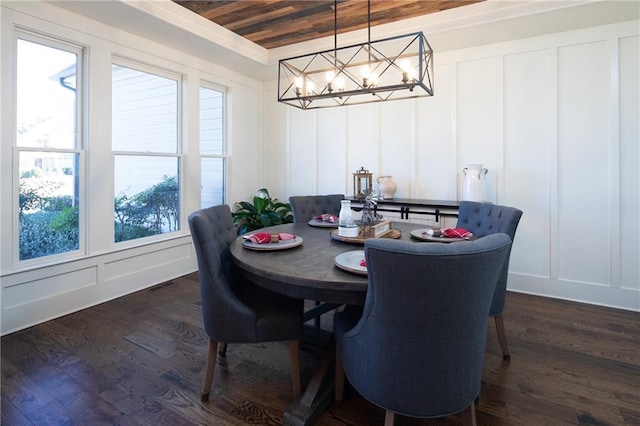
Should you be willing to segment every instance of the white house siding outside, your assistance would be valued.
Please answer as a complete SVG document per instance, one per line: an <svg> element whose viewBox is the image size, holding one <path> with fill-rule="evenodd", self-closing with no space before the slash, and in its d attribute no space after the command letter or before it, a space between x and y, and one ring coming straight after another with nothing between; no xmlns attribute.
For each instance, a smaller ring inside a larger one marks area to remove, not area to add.
<svg viewBox="0 0 640 426"><path fill-rule="evenodd" d="M117 65L113 65L112 101L112 149L117 152L131 152L132 156L116 156L115 194L134 195L157 183L166 175L172 176L178 174L177 161L170 161L167 169L153 167L149 167L150 158L144 154L178 154L180 150L178 132L179 116L178 88L181 83L180 76L175 76L177 80Z"/></svg>

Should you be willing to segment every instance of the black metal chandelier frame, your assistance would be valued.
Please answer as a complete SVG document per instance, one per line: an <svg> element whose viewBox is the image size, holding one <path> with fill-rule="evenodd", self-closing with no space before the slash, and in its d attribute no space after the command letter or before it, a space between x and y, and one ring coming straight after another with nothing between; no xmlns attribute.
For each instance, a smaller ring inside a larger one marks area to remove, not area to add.
<svg viewBox="0 0 640 426"><path fill-rule="evenodd" d="M278 75L278 101L303 109L312 109L429 96L433 96L433 52L423 32L416 32L374 41L370 41L370 3L369 1L368 24L369 37L368 42L337 48L337 0L334 21L334 48L319 52L280 60ZM366 68L366 75L358 76L356 70ZM393 54L385 53L393 48Z"/></svg>

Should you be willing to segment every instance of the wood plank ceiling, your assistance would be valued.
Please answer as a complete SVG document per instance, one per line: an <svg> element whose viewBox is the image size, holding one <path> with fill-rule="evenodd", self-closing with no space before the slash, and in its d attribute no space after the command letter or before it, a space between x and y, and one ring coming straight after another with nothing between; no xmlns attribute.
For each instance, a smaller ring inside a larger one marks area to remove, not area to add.
<svg viewBox="0 0 640 426"><path fill-rule="evenodd" d="M194 1L172 0L176 3L268 49L334 35L334 0L278 0ZM484 0L371 0L371 27L378 25L476 3ZM337 15L338 34L367 27L368 2L363 0L338 0Z"/></svg>

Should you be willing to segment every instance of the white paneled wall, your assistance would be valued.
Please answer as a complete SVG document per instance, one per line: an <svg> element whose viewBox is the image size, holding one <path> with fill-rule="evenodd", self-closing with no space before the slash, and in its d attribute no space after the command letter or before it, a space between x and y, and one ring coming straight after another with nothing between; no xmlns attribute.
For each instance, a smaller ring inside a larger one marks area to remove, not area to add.
<svg viewBox="0 0 640 426"><path fill-rule="evenodd" d="M415 102L415 140L420 142L414 146L416 170L411 198L424 198L428 195L430 199L449 200L457 198L457 179L451 179L450 170L457 170L457 154L455 119L455 87L453 76L455 76L455 64L437 64L435 68L436 79L435 83L443 95Z"/></svg>
<svg viewBox="0 0 640 426"><path fill-rule="evenodd" d="M345 193L348 194L354 191L348 192L346 188L352 188L352 177L351 173L363 166L372 172L378 172L381 154L380 147L380 121L387 118L381 112L380 105L366 104L353 108L347 108L343 111L346 115L346 137L347 161L346 161L348 176L346 179ZM399 163L404 166L404 161ZM397 126L401 126L400 122Z"/></svg>
<svg viewBox="0 0 640 426"><path fill-rule="evenodd" d="M322 125L318 127L318 140L323 142L318 144L317 149L318 172L317 187L317 193L321 194L338 193L336 189L344 187L344 181L347 169L346 160L346 116L342 113L340 109L330 109L319 112L320 118Z"/></svg>
<svg viewBox="0 0 640 426"><path fill-rule="evenodd" d="M457 165L456 170L460 170L467 164L482 164L491 172L486 175L486 201L497 202L496 189L500 147L497 128L502 122L502 118L498 113L498 57L457 62L456 83L456 93ZM458 194L462 193L461 178Z"/></svg>
<svg viewBox="0 0 640 426"><path fill-rule="evenodd" d="M387 175L391 175L398 188L395 196L399 198L410 198L413 191L413 184L416 173L416 156L414 140L416 131L415 120L415 102L408 100L391 103L380 104L379 140L378 139L380 156L377 167L369 166L376 175L374 179L374 186L378 177ZM397 164L403 164L399 169Z"/></svg>
<svg viewBox="0 0 640 426"><path fill-rule="evenodd" d="M549 251L551 246L550 201L551 182L550 177L551 161L550 154L555 147L554 137L551 131L551 122L555 109L551 105L552 92L551 79L549 74L550 54L548 50L537 50L527 52L504 55L504 103L503 107L504 121L503 165L502 174L503 189L500 193L501 203L517 206L526 213L527 218L518 229L517 242L527 241L527 256L513 256L510 263L512 272L524 271L537 276L551 276Z"/></svg>
<svg viewBox="0 0 640 426"><path fill-rule="evenodd" d="M363 165L377 176L390 174L398 185L397 197L436 199L460 199L464 166L479 162L487 168L486 201L514 206L524 210L511 257L509 289L519 291L640 311L640 217L639 82L639 22L628 22L448 52L435 52L435 97L312 111L275 107L275 89L265 90L264 162L266 167L282 154L268 147L280 145L279 123L286 122L288 169L269 174L267 181L274 192L284 196L336 192L352 193L351 173Z"/></svg>
<svg viewBox="0 0 640 426"><path fill-rule="evenodd" d="M619 156L620 160L619 169L619 194L620 221L619 232L614 231L613 235L617 244L612 247L612 253L614 264L614 278L616 270L620 271L619 280L614 280L621 288L640 291L640 263L639 259L640 247L640 189L640 127L638 120L640 105L639 97L640 89L640 36L619 38L619 61L620 65L619 80L619 128L613 128L614 136L619 134Z"/></svg>
<svg viewBox="0 0 640 426"><path fill-rule="evenodd" d="M237 85L231 88L230 135L231 144L230 151L231 157L229 179L227 187L228 204L232 205L236 201L247 199L247 194L253 194L259 189L257 184L261 169L259 145L261 124L259 118L261 114L260 107L261 91L254 87Z"/></svg>
<svg viewBox="0 0 640 426"><path fill-rule="evenodd" d="M314 185L314 190L317 186L318 162L317 158L318 150L321 149L316 143L311 144L306 135L318 135L317 115L315 114L304 116L304 111L298 110L294 110L290 116L288 147L289 156L288 167L288 181L293 193L298 193L310 185Z"/></svg>
<svg viewBox="0 0 640 426"><path fill-rule="evenodd" d="M611 124L612 112L610 85L611 52L606 41L597 40L558 48L558 228L558 279L598 285L610 285L610 255L612 220L611 212L613 187L610 183L614 166L612 156L615 151L608 130ZM584 232L596 225L599 232Z"/></svg>

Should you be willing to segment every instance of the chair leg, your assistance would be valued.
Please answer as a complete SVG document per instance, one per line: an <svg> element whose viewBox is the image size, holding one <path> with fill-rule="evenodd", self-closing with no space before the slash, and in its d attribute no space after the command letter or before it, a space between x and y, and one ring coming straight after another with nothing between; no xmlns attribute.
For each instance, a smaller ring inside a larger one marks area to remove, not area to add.
<svg viewBox="0 0 640 426"><path fill-rule="evenodd" d="M296 400L300 397L301 391L300 363L299 340L289 341L290 358L291 370L292 383L293 395L293 399Z"/></svg>
<svg viewBox="0 0 640 426"><path fill-rule="evenodd" d="M318 315L314 320L315 327L318 329L322 328L321 327L321 315ZM321 303L320 301L316 300L315 302L315 306L319 306Z"/></svg>
<svg viewBox="0 0 640 426"><path fill-rule="evenodd" d="M476 426L475 406L474 404L470 404L469 406L462 411L462 422L463 426Z"/></svg>
<svg viewBox="0 0 640 426"><path fill-rule="evenodd" d="M225 343L221 342L219 345L219 349L218 354L220 357L226 357L227 343Z"/></svg>
<svg viewBox="0 0 640 426"><path fill-rule="evenodd" d="M209 395L213 380L214 371L216 363L217 348L218 344L215 340L209 339L208 353L205 376L201 396L201 401L206 403L209 399Z"/></svg>
<svg viewBox="0 0 640 426"><path fill-rule="evenodd" d="M494 317L497 334L499 342L503 356L503 360L510 361L510 356L506 336L504 325L503 316L502 314L499 314Z"/></svg>
<svg viewBox="0 0 640 426"><path fill-rule="evenodd" d="M334 397L336 401L343 401L344 387L345 378L343 366L339 352L336 347L335 364L335 378Z"/></svg>
<svg viewBox="0 0 640 426"><path fill-rule="evenodd" d="M391 411L387 410L386 409L385 417L385 421L384 426L392 426L394 425L395 417L395 413Z"/></svg>

